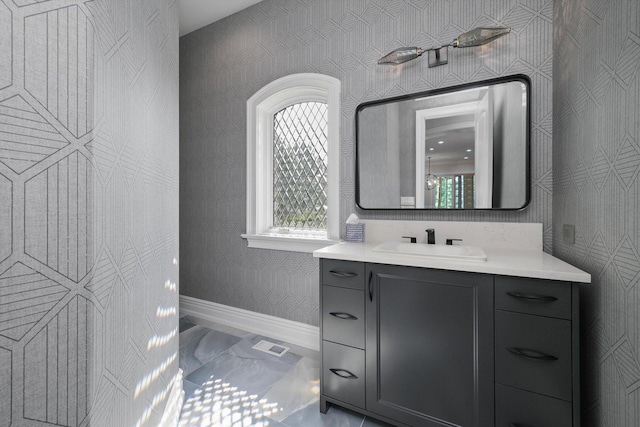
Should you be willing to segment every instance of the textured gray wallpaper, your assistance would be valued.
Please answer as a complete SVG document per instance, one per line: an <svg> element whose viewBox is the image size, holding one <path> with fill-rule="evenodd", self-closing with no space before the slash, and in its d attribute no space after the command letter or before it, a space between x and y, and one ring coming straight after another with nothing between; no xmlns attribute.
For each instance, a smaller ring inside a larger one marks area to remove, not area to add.
<svg viewBox="0 0 640 427"><path fill-rule="evenodd" d="M172 260L178 257L178 39L176 0L121 1L117 0L72 1L0 0L0 427L42 425L89 426L157 425L166 401L166 388L177 371L177 267Z"/></svg>
<svg viewBox="0 0 640 427"><path fill-rule="evenodd" d="M358 104L367 101L518 73L529 75L532 80L532 203L523 212L358 212L365 219L383 219L534 222L543 223L545 250L551 251L552 34L552 0L460 0L456 1L356 0L265 0L258 4L180 39L181 237L181 292L186 295L311 324L318 325L318 263L310 255L247 248L240 234L245 232L245 212L246 100L266 84L289 73L318 72L338 78L342 83L341 110L340 216L342 223L355 209L354 115ZM420 59L396 68L375 65L378 58L399 46L414 45L430 47L452 40L461 33L481 25L513 27L510 35L482 48L450 51L449 65L428 69L426 60Z"/></svg>
<svg viewBox="0 0 640 427"><path fill-rule="evenodd" d="M606 427L628 427L640 425L640 85L640 4L637 0L587 1L557 1L554 5L554 143L553 247L555 255L591 273L593 282L581 290L583 426ZM574 246L563 243L562 224L576 225L576 240Z"/></svg>
<svg viewBox="0 0 640 427"><path fill-rule="evenodd" d="M363 191L360 195L360 205L365 206L399 206L399 194L414 194L414 192L401 192L400 178L401 138L399 138L399 114L401 108L397 105L384 105L373 108L364 109L360 114L361 123L367 123L366 127L361 125L360 136L364 141L368 141L367 150L360 153L360 187L371 191ZM415 166L412 171L415 173ZM415 179L406 181L415 181Z"/></svg>

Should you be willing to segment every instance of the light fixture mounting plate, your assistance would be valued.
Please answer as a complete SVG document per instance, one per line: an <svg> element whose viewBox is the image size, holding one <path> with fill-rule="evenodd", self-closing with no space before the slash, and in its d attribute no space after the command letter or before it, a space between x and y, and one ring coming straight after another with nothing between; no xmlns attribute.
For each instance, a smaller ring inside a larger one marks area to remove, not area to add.
<svg viewBox="0 0 640 427"><path fill-rule="evenodd" d="M427 53L428 63L428 67L430 68L447 64L448 62L448 46L441 46L443 47L428 50Z"/></svg>

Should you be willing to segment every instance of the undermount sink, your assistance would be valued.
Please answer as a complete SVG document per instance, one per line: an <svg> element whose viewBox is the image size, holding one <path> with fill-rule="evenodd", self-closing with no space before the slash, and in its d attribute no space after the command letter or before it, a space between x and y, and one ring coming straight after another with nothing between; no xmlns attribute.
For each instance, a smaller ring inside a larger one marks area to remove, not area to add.
<svg viewBox="0 0 640 427"><path fill-rule="evenodd" d="M471 246L438 245L419 243L393 242L385 242L371 249L375 252L389 253L406 255L410 255L433 258L456 260L474 261L485 262L487 257L482 248Z"/></svg>

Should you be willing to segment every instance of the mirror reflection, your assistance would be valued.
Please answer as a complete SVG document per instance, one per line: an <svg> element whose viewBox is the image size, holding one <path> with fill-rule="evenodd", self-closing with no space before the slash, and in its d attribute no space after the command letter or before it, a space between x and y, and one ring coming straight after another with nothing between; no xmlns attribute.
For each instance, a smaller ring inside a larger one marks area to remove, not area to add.
<svg viewBox="0 0 640 427"><path fill-rule="evenodd" d="M513 76L440 90L362 104L357 108L356 119L357 203L363 209L522 209L529 203L529 79L524 76Z"/></svg>

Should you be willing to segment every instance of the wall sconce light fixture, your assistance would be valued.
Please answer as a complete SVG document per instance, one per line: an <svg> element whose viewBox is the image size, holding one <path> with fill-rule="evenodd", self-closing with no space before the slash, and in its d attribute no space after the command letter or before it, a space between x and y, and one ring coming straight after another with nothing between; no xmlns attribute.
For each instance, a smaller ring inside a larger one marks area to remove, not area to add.
<svg viewBox="0 0 640 427"><path fill-rule="evenodd" d="M415 59L427 51L428 65L429 68L446 64L448 63L448 47L463 48L478 46L486 44L511 32L511 28L505 27L495 27L489 28L479 27L460 35L451 43L435 48L427 49L423 49L416 47L404 47L394 50L378 60L378 64L386 64L397 65Z"/></svg>

